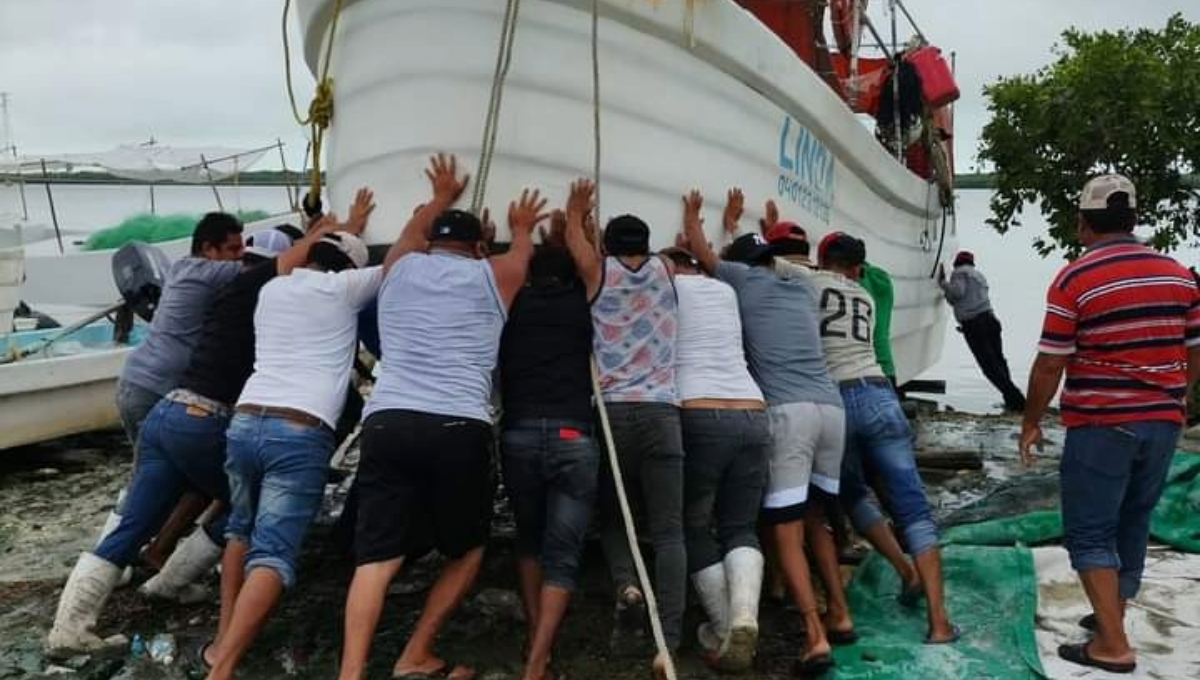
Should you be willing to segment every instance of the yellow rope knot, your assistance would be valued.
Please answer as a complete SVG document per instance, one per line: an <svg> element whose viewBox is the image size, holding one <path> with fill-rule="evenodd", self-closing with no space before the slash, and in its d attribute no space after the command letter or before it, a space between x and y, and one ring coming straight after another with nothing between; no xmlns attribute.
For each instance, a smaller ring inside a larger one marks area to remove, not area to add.
<svg viewBox="0 0 1200 680"><path fill-rule="evenodd" d="M314 125L322 129L328 128L333 116L334 103L332 82L332 78L324 78L317 84L314 95L309 107L309 120Z"/></svg>

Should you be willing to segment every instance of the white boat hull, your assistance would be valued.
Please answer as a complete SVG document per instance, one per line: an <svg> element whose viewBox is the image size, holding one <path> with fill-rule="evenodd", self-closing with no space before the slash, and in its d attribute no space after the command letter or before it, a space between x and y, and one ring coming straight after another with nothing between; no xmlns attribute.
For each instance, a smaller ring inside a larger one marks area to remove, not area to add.
<svg viewBox="0 0 1200 680"><path fill-rule="evenodd" d="M115 402L116 383L131 347L120 347L107 350L93 351L71 356L24 360L0 366L0 450L74 434L113 427L119 423Z"/></svg>
<svg viewBox="0 0 1200 680"><path fill-rule="evenodd" d="M638 214L652 226L654 246L670 245L681 220L681 194L694 186L706 195L707 232L717 240L725 191L733 185L743 188L751 207L743 226L753 228L765 199L776 199L785 218L800 222L814 240L835 229L865 238L870 260L893 275L896 306L891 330L899 380L906 381L933 364L940 355L947 313L932 275L938 262L954 253L953 218L944 221L935 188L895 163L843 102L768 29L730 0L600 0L600 213L604 219L626 212ZM335 115L327 137L330 204L343 213L358 186L374 188L378 205L366 235L374 243L391 242L417 203L428 200L428 184L422 173L429 155L440 150L456 153L476 175L505 3L492 0L345 0L332 51ZM593 174L594 155L589 2L566 0L523 0L498 126L497 142L484 202L499 217L524 186L536 186L561 203L571 180ZM315 74L327 35L333 0L300 0L298 4L307 60Z"/></svg>

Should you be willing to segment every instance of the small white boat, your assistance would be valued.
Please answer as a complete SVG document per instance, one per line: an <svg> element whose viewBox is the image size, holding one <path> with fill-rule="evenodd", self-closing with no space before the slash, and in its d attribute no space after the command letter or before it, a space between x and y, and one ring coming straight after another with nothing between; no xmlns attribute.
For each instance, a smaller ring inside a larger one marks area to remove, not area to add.
<svg viewBox="0 0 1200 680"><path fill-rule="evenodd" d="M598 61L592 60L592 3L579 0L523 0L519 5L509 66L495 123L496 141L482 203L497 215L524 186L540 187L556 202L564 200L570 180L593 175L595 134L600 140L600 216L604 219L629 211L650 223L655 247L670 245L681 221L681 194L693 187L704 193L707 230L716 241L726 189L743 187L749 203L743 226L753 229L765 199L777 200L784 217L800 223L814 240L835 229L866 239L870 261L891 273L896 291L891 331L899 381L908 381L936 362L941 352L948 311L933 277L938 264L953 255L956 238L952 211L942 207L937 184L918 177L890 155L850 108L775 32L732 0L598 0ZM374 188L378 205L366 235L373 244L390 242L429 189L422 172L428 155L441 150L458 154L479 183L483 142L507 8L519 3L491 0L297 0L305 57L313 74L320 77L329 40L335 116L327 133L330 204L343 211L360 185ZM593 65L599 69L599 101L593 101ZM342 5L334 35L330 31L336 5Z"/></svg>
<svg viewBox="0 0 1200 680"><path fill-rule="evenodd" d="M144 327L136 324L126 343L115 343L113 322L102 320L87 325L47 345L49 341L63 333L64 329L33 330L0 334L0 450L118 425L118 417L114 400L117 381L127 355L142 338ZM13 359L23 351L36 350L46 345L46 349L18 359Z"/></svg>

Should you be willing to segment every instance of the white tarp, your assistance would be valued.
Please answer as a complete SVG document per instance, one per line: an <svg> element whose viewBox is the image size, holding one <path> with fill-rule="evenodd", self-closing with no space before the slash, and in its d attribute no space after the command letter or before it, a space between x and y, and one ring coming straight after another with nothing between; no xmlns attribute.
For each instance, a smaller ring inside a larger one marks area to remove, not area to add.
<svg viewBox="0 0 1200 680"><path fill-rule="evenodd" d="M1039 591L1036 634L1042 664L1049 678L1079 680L1106 680L1120 678L1175 680L1200 678L1200 556L1152 548L1147 557L1142 589L1126 611L1126 629L1137 656L1137 669L1132 675L1115 675L1063 661L1056 655L1059 644L1083 642L1089 634L1077 625L1079 619L1090 612L1090 606L1075 572L1071 569L1066 550L1058 546L1033 550Z"/></svg>
<svg viewBox="0 0 1200 680"><path fill-rule="evenodd" d="M208 181L210 172L213 179L221 179L249 168L274 146L246 150L221 147L200 147L178 148L154 143L137 145L123 145L105 152L23 156L13 159L0 159L0 174L41 174L43 160L48 170L57 172L90 169L102 170L118 177L149 182L171 181L186 183L203 183Z"/></svg>

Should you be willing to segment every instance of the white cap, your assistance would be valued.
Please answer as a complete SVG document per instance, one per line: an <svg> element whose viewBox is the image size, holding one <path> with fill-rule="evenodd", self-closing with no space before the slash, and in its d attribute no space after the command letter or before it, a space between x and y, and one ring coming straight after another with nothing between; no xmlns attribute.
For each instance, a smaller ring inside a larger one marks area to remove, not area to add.
<svg viewBox="0 0 1200 680"><path fill-rule="evenodd" d="M1133 183L1123 175L1115 174L1106 174L1092 178L1084 187L1080 196L1079 206L1080 210L1104 210L1109 208L1108 200L1113 194L1124 193L1128 196L1128 208L1136 208L1136 191Z"/></svg>
<svg viewBox="0 0 1200 680"><path fill-rule="evenodd" d="M246 238L246 245L245 252L265 258L273 258L290 248L293 244L292 239L282 231L272 228L253 233Z"/></svg>
<svg viewBox="0 0 1200 680"><path fill-rule="evenodd" d="M334 245L349 258L356 268L363 268L368 262L369 255L367 245L356 235L343 231L338 231L327 234L321 238L319 242L328 243Z"/></svg>

